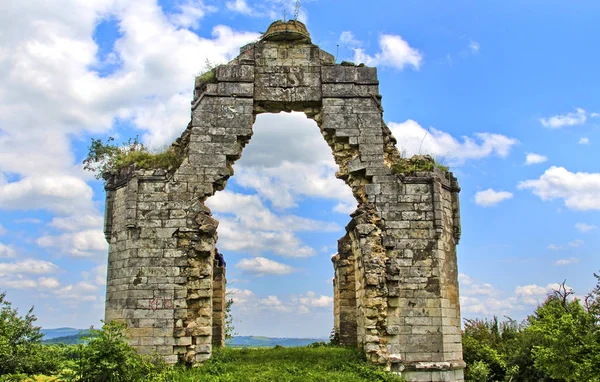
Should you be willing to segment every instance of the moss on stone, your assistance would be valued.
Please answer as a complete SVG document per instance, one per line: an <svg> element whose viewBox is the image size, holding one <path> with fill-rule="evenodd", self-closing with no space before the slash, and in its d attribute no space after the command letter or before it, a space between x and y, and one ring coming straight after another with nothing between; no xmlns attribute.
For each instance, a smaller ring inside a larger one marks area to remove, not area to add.
<svg viewBox="0 0 600 382"><path fill-rule="evenodd" d="M413 175L418 172L430 172L434 171L434 168L438 168L446 173L449 169L448 167L436 162L430 155L416 155L410 158L400 158L400 160L392 165L392 173L396 174Z"/></svg>

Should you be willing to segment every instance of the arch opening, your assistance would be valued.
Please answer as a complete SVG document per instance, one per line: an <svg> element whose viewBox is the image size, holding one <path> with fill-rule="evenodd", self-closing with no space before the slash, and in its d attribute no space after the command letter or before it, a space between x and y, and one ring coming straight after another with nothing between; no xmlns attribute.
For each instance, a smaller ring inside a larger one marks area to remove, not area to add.
<svg viewBox="0 0 600 382"><path fill-rule="evenodd" d="M244 148L241 158L233 164L234 174L227 182L226 188L205 200L219 224L217 246L227 259L228 289L238 304L233 305L233 315L243 321L235 324L239 333L275 337L327 338L334 326L333 309L332 266L329 259L338 252L337 240L345 234L345 227L357 204L349 187L334 175L339 169L315 121L302 112L265 113L257 114L253 129L253 136ZM350 292L345 292L346 304L350 302ZM343 337L356 337L355 333ZM335 329L339 334L339 323Z"/></svg>

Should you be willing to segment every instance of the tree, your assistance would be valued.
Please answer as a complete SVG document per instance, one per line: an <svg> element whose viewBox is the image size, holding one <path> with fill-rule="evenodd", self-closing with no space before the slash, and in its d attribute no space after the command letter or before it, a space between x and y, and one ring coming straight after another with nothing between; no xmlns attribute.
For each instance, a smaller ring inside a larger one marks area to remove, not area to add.
<svg viewBox="0 0 600 382"><path fill-rule="evenodd" d="M599 283L586 299L586 305L582 305L579 299L568 298L574 293L565 287L565 282L546 299L544 303L536 309L535 313L528 318L529 324L527 331L537 339L532 351L535 367L547 373L550 377L567 381L600 381L600 328L598 324L598 292L600 288L600 279L595 275Z"/></svg>
<svg viewBox="0 0 600 382"><path fill-rule="evenodd" d="M233 318L231 312L231 308L234 302L235 301L231 298L230 298L226 300L225 313L225 340L227 341L231 341L233 337L234 336L238 334L235 332L235 328L233 324Z"/></svg>
<svg viewBox="0 0 600 382"><path fill-rule="evenodd" d="M27 374L37 372L38 359L40 350L40 343L43 335L40 331L40 327L35 326L34 323L37 319L33 314L33 306L24 317L19 316L17 309L13 308L11 303L5 299L6 293L4 292L0 294L0 375L6 374L21 373Z"/></svg>

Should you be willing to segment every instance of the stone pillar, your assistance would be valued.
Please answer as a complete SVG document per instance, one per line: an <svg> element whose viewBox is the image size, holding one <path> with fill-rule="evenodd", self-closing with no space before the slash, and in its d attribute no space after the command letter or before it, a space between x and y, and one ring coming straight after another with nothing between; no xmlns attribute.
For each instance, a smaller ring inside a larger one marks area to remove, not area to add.
<svg viewBox="0 0 600 382"><path fill-rule="evenodd" d="M349 235L346 235L338 241L338 252L333 259L335 272L334 287L334 328L339 337L340 345L357 347L357 308L355 271L356 262L352 252L352 248Z"/></svg>
<svg viewBox="0 0 600 382"><path fill-rule="evenodd" d="M389 361L392 370L399 372L409 381L462 381L464 364L462 354L456 261L456 245L459 236L458 207L456 194L459 190L455 178L449 173L434 168L434 171L419 173L401 178L403 191L396 196L397 202L387 208L382 214L389 229L385 238L388 255L387 263L388 297L387 322Z"/></svg>
<svg viewBox="0 0 600 382"><path fill-rule="evenodd" d="M225 323L226 305L226 284L225 269L218 266L216 261L213 267L213 306L212 325L213 323L212 332L212 345L218 347L225 347L225 329L226 321Z"/></svg>

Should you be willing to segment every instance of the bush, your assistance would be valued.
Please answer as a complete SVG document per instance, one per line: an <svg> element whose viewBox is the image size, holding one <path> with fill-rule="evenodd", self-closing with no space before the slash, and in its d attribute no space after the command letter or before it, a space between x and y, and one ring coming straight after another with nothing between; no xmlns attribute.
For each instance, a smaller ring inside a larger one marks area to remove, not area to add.
<svg viewBox="0 0 600 382"><path fill-rule="evenodd" d="M125 143L121 145L114 144L114 138L109 137L105 143L100 139L91 139L91 144L88 149L88 154L86 158L83 162L85 170L91 171L96 173L96 178L101 179L105 173L109 173L115 171L134 165L136 169L163 169L167 170L179 167L182 160L180 156L172 147L160 152L152 152L136 138L130 139Z"/></svg>
<svg viewBox="0 0 600 382"><path fill-rule="evenodd" d="M66 367L62 372L61 377L68 381L95 382L117 382L146 381L151 380L152 376L162 371L166 366L162 360L157 357L151 358L137 354L134 348L127 344L124 333L126 328L124 324L114 321L103 325L102 330L90 329L89 334L83 338L87 345L81 344L73 347L76 351L74 357L66 363Z"/></svg>
<svg viewBox="0 0 600 382"><path fill-rule="evenodd" d="M20 373L30 374L39 372L44 363L40 354L42 349L41 340L43 335L40 331L40 327L35 326L34 323L37 319L33 314L33 306L24 317L19 316L17 309L12 308L12 304L5 300L6 293L0 293L0 361L0 375Z"/></svg>

